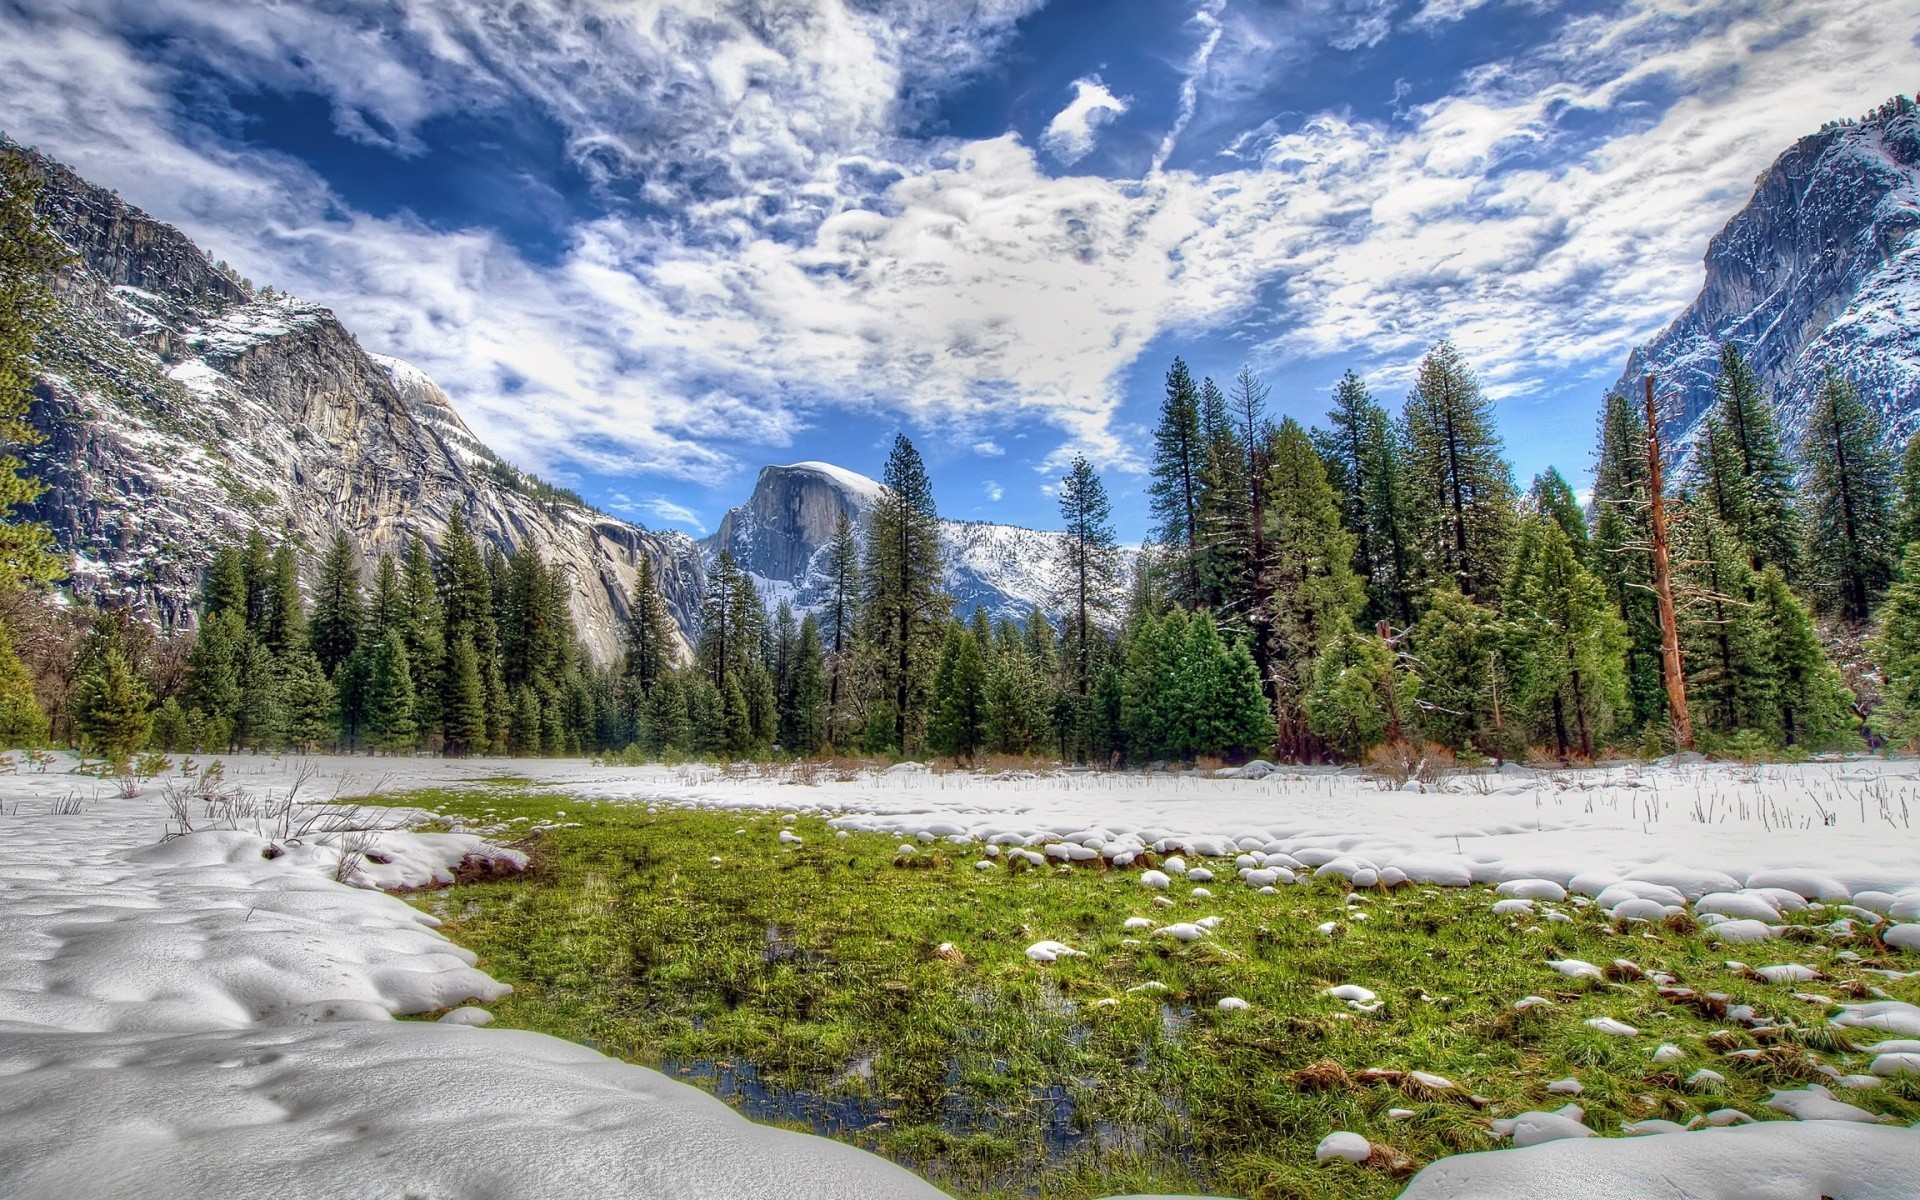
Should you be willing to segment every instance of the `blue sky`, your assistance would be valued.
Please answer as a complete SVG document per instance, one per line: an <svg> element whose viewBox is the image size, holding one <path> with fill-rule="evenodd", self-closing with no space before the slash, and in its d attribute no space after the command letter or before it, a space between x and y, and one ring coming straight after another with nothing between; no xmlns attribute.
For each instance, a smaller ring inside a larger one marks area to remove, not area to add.
<svg viewBox="0 0 1920 1200"><path fill-rule="evenodd" d="M1223 382L1248 364L1269 383L1275 413L1318 421L1333 381L1351 367L1396 411L1422 349L1449 335L1480 369L1522 480L1549 464L1584 473L1597 401L1633 347L1674 317L1698 288L1706 240L1751 194L1753 177L1796 138L1914 86L1920 0L1127 0L346 0L244 5L222 0L0 0L0 130L64 158L263 282L333 306L369 349L411 360L441 382L478 434L510 458L644 524L704 532L746 494L761 464L821 458L875 475L896 429L922 446L945 514L1050 526L1050 485L1072 453L1087 453L1105 472L1123 537L1146 532L1142 466L1165 369L1175 353Z"/></svg>

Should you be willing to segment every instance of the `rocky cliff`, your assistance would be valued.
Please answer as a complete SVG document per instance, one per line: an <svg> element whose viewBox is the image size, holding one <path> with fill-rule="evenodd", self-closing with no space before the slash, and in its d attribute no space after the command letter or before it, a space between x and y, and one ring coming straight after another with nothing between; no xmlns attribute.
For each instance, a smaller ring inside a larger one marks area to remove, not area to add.
<svg viewBox="0 0 1920 1200"><path fill-rule="evenodd" d="M762 468L750 500L727 513L714 534L700 542L708 563L724 548L751 574L770 605L784 597L803 610L824 602L825 552L842 512L852 519L863 536L882 486L875 480L829 463L805 462ZM1032 608L1046 605L1061 534L993 523L945 520L941 523L945 589L956 599L956 613L964 618L981 606L994 618L1023 619Z"/></svg>
<svg viewBox="0 0 1920 1200"><path fill-rule="evenodd" d="M1920 426L1920 194L1920 115L1912 101L1900 97L1858 122L1837 123L1795 143L1759 178L1752 200L1711 240L1705 258L1705 283L1696 301L1651 343L1635 351L1618 386L1637 398L1642 374L1652 370L1659 378L1668 445L1676 458L1685 457L1714 398L1713 384L1721 344L1735 341L1756 368L1780 407L1785 437L1796 442L1820 383L1829 367L1843 373L1884 413L1889 431L1903 438Z"/></svg>
<svg viewBox="0 0 1920 1200"><path fill-rule="evenodd" d="M48 440L26 451L28 471L51 486L28 516L47 522L74 557L73 589L171 624L191 622L201 572L215 547L255 529L317 549L344 529L366 557L399 551L415 533L437 548L448 519L457 509L477 536L505 551L531 547L567 570L581 636L597 659L610 662L620 650L632 578L642 557L651 559L677 617L689 629L702 581L699 551L683 534L653 532L599 513L511 468L472 435L438 387L406 363L369 355L328 309L245 283L174 230L37 154L30 159L43 180L40 208L75 256L57 283L63 312L49 345L31 419Z"/></svg>

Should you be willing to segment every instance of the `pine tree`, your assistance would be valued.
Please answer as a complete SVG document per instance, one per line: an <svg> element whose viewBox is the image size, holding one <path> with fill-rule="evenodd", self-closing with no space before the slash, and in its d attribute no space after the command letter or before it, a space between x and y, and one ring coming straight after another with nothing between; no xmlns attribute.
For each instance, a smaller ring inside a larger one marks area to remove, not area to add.
<svg viewBox="0 0 1920 1200"><path fill-rule="evenodd" d="M197 711L202 719L216 727L207 731L218 749L224 749L236 729L242 704L241 671L247 635L239 609L230 607L203 618L187 660L182 689L183 701L190 713Z"/></svg>
<svg viewBox="0 0 1920 1200"><path fill-rule="evenodd" d="M1404 723L1412 713L1418 697L1417 682L1396 668L1394 652L1380 637L1348 630L1331 639L1316 662L1314 680L1305 705L1312 731L1344 759L1358 760L1375 746L1404 737Z"/></svg>
<svg viewBox="0 0 1920 1200"><path fill-rule="evenodd" d="M301 753L310 753L332 741L335 734L336 695L317 658L308 649L298 649L287 656L283 670L283 691L286 717L284 733L288 744Z"/></svg>
<svg viewBox="0 0 1920 1200"><path fill-rule="evenodd" d="M1883 697L1873 719L1874 728L1897 748L1910 749L1920 744L1920 543L1910 543L1906 550L1900 574L1880 608L1878 633L1868 648L1881 682Z"/></svg>
<svg viewBox="0 0 1920 1200"><path fill-rule="evenodd" d="M905 437L897 434L883 474L883 489L872 514L864 575L866 639L875 651L880 701L892 723L890 747L908 753L914 748L924 721L926 692L937 644L951 608L951 599L941 592L941 555L938 519L930 483L918 453Z"/></svg>
<svg viewBox="0 0 1920 1200"><path fill-rule="evenodd" d="M1859 723L1854 715L1854 699L1841 674L1826 655L1810 614L1790 588L1778 564L1769 564L1758 576L1755 604L1757 623L1762 631L1763 667L1772 704L1766 731L1776 744L1814 750L1848 745Z"/></svg>
<svg viewBox="0 0 1920 1200"><path fill-rule="evenodd" d="M1529 490L1529 501L1533 511L1548 517L1558 525L1577 561L1584 565L1590 563L1592 551L1590 535L1585 515L1571 487L1556 468L1550 467L1544 472L1535 476Z"/></svg>
<svg viewBox="0 0 1920 1200"><path fill-rule="evenodd" d="M625 656L622 671L628 692L636 705L673 664L675 639L671 615L657 583L652 558L643 554L637 566L635 582L630 598Z"/></svg>
<svg viewBox="0 0 1920 1200"><path fill-rule="evenodd" d="M272 581L271 576L270 553L265 536L259 529L253 529L246 537L241 556L245 593L245 620L248 631L257 638L263 636L268 620L269 595Z"/></svg>
<svg viewBox="0 0 1920 1200"><path fill-rule="evenodd" d="M692 732L684 672L676 668L662 675L647 695L645 720L646 748L655 753L688 751L692 745Z"/></svg>
<svg viewBox="0 0 1920 1200"><path fill-rule="evenodd" d="M361 747L368 733L368 693L372 675L373 659L377 644L363 639L332 674L342 743L351 752Z"/></svg>
<svg viewBox="0 0 1920 1200"><path fill-rule="evenodd" d="M122 762L145 745L152 724L151 693L130 666L118 646L109 646L95 659L90 669L77 679L70 703L75 725L85 746L110 762Z"/></svg>
<svg viewBox="0 0 1920 1200"><path fill-rule="evenodd" d="M1455 750L1471 749L1495 757L1505 757L1513 740L1510 715L1515 690L1506 650L1512 637L1497 613L1461 593L1448 582L1428 592L1423 611L1412 632L1411 642L1416 673L1420 732L1430 740Z"/></svg>
<svg viewBox="0 0 1920 1200"><path fill-rule="evenodd" d="M816 754L825 745L827 688L821 631L817 620L810 612L801 620L790 673L786 709L788 723L782 732L782 742L789 751L804 755Z"/></svg>
<svg viewBox="0 0 1920 1200"><path fill-rule="evenodd" d="M310 625L310 641L316 656L330 677L359 645L364 618L358 563L353 545L344 532L337 531L321 564Z"/></svg>
<svg viewBox="0 0 1920 1200"><path fill-rule="evenodd" d="M4 623L0 623L0 747L37 747L45 742L49 729L48 720L38 701L33 683L15 649L11 632Z"/></svg>
<svg viewBox="0 0 1920 1200"><path fill-rule="evenodd" d="M364 613L363 637L377 644L391 632L405 633L408 617L406 599L396 565L391 555L381 554L376 564L373 585L367 597Z"/></svg>
<svg viewBox="0 0 1920 1200"><path fill-rule="evenodd" d="M1047 710L1040 682L1033 671L1019 627L1010 620L1003 620L996 631L988 660L984 702L987 745L997 752L1008 754L1029 754L1041 740L1047 719Z"/></svg>
<svg viewBox="0 0 1920 1200"><path fill-rule="evenodd" d="M11 449L41 442L44 436L27 421L37 372L36 350L42 337L53 328L60 307L51 283L72 257L36 208L42 181L32 164L18 150L0 150L0 451L0 502L0 593L51 583L65 575L65 560L46 525L16 519L15 510L36 500L45 490L44 484L21 473L23 462Z"/></svg>
<svg viewBox="0 0 1920 1200"><path fill-rule="evenodd" d="M238 645L237 672L240 683L240 702L235 723L235 740L241 745L261 750L279 749L285 742L286 712L280 665L263 641L251 631L246 631Z"/></svg>
<svg viewBox="0 0 1920 1200"><path fill-rule="evenodd" d="M849 743L853 737L846 711L854 698L850 682L853 663L853 639L858 626L858 608L861 586L859 547L851 517L843 510L838 514L835 530L827 551L823 629L827 656L827 743L837 746Z"/></svg>
<svg viewBox="0 0 1920 1200"><path fill-rule="evenodd" d="M247 586L243 556L240 547L233 545L224 545L216 548L210 561L202 586L201 610L203 618L227 611L239 613L244 624L247 605Z"/></svg>
<svg viewBox="0 0 1920 1200"><path fill-rule="evenodd" d="M1331 482L1341 494L1343 522L1356 541L1354 565L1365 584L1368 600L1364 615L1369 621L1390 620L1403 626L1412 624L1414 587L1410 520L1400 450L1390 417L1351 370L1335 386L1332 411L1327 415L1331 429L1316 440Z"/></svg>
<svg viewBox="0 0 1920 1200"><path fill-rule="evenodd" d="M934 701L928 728L928 745L938 753L972 761L986 741L986 671L978 642L967 628L954 621L947 628L933 682Z"/></svg>
<svg viewBox="0 0 1920 1200"><path fill-rule="evenodd" d="M489 739L487 703L483 676L478 654L470 634L462 630L450 644L442 716L447 753L455 755L486 753Z"/></svg>
<svg viewBox="0 0 1920 1200"><path fill-rule="evenodd" d="M1304 701L1314 679L1314 661L1325 641L1350 629L1366 600L1363 585L1353 570L1356 538L1344 528L1339 497L1309 436L1298 423L1287 417L1275 435L1267 489L1266 578L1269 606L1266 614L1274 695L1278 708L1278 744L1282 755L1299 761L1316 752Z"/></svg>
<svg viewBox="0 0 1920 1200"><path fill-rule="evenodd" d="M366 722L370 744L378 749L394 752L410 750L415 743L416 727L413 717L414 691L403 635L398 628L390 628L379 641L372 657L366 695Z"/></svg>
<svg viewBox="0 0 1920 1200"><path fill-rule="evenodd" d="M1750 552L1707 504L1681 510L1676 529L1675 591L1681 602L1677 624L1687 674L1686 687L1695 723L1719 734L1730 734L1742 728L1762 729L1769 723L1773 702L1764 663L1763 633L1751 600L1757 587Z"/></svg>
<svg viewBox="0 0 1920 1200"><path fill-rule="evenodd" d="M1779 565L1791 582L1799 571L1801 541L1799 523L1792 504L1794 485L1792 468L1781 449L1775 414L1756 375L1731 341L1722 347L1720 372L1715 381L1717 401L1714 429L1725 454L1739 467L1740 491L1726 493L1729 507L1715 506L1719 516L1751 553L1756 569L1770 563Z"/></svg>
<svg viewBox="0 0 1920 1200"><path fill-rule="evenodd" d="M448 520L439 567L443 638L449 654L443 701L443 721L448 741L458 743L460 754L488 753L503 731L508 697L499 659L499 636L493 596L493 582L487 563L468 531L462 514L456 510ZM458 692L451 650L464 637L470 644L475 654L475 670L481 686L481 710L485 733L479 739L455 738L452 710L467 699Z"/></svg>
<svg viewBox="0 0 1920 1200"><path fill-rule="evenodd" d="M1112 615L1118 583L1119 556L1112 526L1110 504L1100 478L1083 456L1076 456L1061 486L1059 505L1065 529L1055 566L1054 596L1067 633L1068 689L1081 702L1091 696L1098 660L1099 620Z"/></svg>
<svg viewBox="0 0 1920 1200"><path fill-rule="evenodd" d="M1201 610L1186 622L1176 670L1166 682L1172 708L1170 750L1182 758L1205 756L1232 756L1261 750L1272 742L1273 724L1251 656L1242 645L1229 647L1221 640L1211 614Z"/></svg>
<svg viewBox="0 0 1920 1200"><path fill-rule="evenodd" d="M403 631L415 695L414 714L419 733L430 740L440 728L445 687L443 677L447 655L443 632L444 624L433 569L424 541L417 535L411 538L401 568L401 585L406 616Z"/></svg>
<svg viewBox="0 0 1920 1200"><path fill-rule="evenodd" d="M274 550L269 563L261 637L264 644L277 657L283 658L307 647L307 617L300 590L296 555L291 542L283 542Z"/></svg>
<svg viewBox="0 0 1920 1200"><path fill-rule="evenodd" d="M1895 508L1895 541L1904 555L1905 548L1920 540L1920 431L1909 438L1899 464Z"/></svg>
<svg viewBox="0 0 1920 1200"><path fill-rule="evenodd" d="M1513 707L1518 723L1523 720L1535 739L1550 737L1561 759L1575 753L1589 761L1627 705L1625 670L1626 633L1623 623L1608 602L1603 585L1581 563L1574 544L1549 503L1524 518L1502 609L1510 643L1506 655L1514 681Z"/></svg>
<svg viewBox="0 0 1920 1200"><path fill-rule="evenodd" d="M1631 713L1627 722L1636 728L1665 720L1666 702L1661 652L1662 636L1652 582L1647 451L1647 430L1637 408L1624 395L1610 394L1604 399L1594 480L1592 558L1595 569L1628 633L1625 667Z"/></svg>
<svg viewBox="0 0 1920 1200"><path fill-rule="evenodd" d="M1415 527L1431 579L1452 578L1463 593L1478 600L1497 597L1505 572L1515 519L1514 486L1493 421L1491 403L1485 398L1471 369L1450 342L1440 341L1424 357L1405 411L1409 449L1406 466Z"/></svg>
<svg viewBox="0 0 1920 1200"><path fill-rule="evenodd" d="M530 685L509 686L508 719L506 733L507 754L519 757L536 757L542 752L543 712L538 690Z"/></svg>
<svg viewBox="0 0 1920 1200"><path fill-rule="evenodd" d="M1247 541L1245 551L1251 590L1248 617L1255 661L1263 680L1269 676L1265 619L1269 599L1263 573L1265 560L1266 482L1271 463L1270 443L1274 430L1264 411L1269 389L1246 365L1236 375L1228 406L1245 459L1241 474L1247 497L1245 508Z"/></svg>
<svg viewBox="0 0 1920 1200"><path fill-rule="evenodd" d="M1183 360L1176 358L1166 377L1164 399L1154 436L1155 446L1149 490L1150 509L1156 524L1155 538L1165 548L1169 585L1177 601L1192 606L1203 600L1198 534L1199 506L1204 447L1198 391Z"/></svg>
<svg viewBox="0 0 1920 1200"><path fill-rule="evenodd" d="M1210 377L1203 380L1200 389L1202 449L1196 512L1196 547L1203 601L1224 619L1244 628L1255 604L1254 579L1256 568L1250 494L1245 476L1248 460L1224 395Z"/></svg>
<svg viewBox="0 0 1920 1200"><path fill-rule="evenodd" d="M1830 370L1817 398L1803 444L1808 543L1808 576L1825 610L1854 626L1866 623L1872 607L1893 577L1899 550L1894 544L1895 460L1876 413L1862 401L1852 385Z"/></svg>

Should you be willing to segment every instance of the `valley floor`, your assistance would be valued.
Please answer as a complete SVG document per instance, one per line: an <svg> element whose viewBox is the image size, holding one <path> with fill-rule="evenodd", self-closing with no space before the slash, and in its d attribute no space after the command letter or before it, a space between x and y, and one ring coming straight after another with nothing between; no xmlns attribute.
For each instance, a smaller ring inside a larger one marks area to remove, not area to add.
<svg viewBox="0 0 1920 1200"><path fill-rule="evenodd" d="M1747 1195L1910 1197L1920 1158L1920 940L1920 786L1913 761L1856 760L1764 768L1697 764L1454 777L1427 791L1388 791L1352 772L1279 770L1261 779L1064 773L986 777L905 767L841 777L816 769L609 768L580 762L233 757L216 784L172 774L120 796L112 783L72 773L70 759L0 777L0 1170L16 1195L660 1196L905 1197L943 1193L883 1159L837 1142L748 1123L703 1091L566 1041L525 1030L475 1029L479 1004L520 1004L421 908L379 891L462 881L451 902L523 862L505 843L542 830L552 845L610 818L752 810L686 854L756 862L881 873L925 858L916 882L954 893L1017 876L1035 891L1018 945L987 937L951 948L996 985L1086 1003L1134 975L1171 978L1227 1037L1300 1020L1289 1006L1326 1007L1302 1033L1426 1003L1382 954L1348 996L1324 997L1325 978L1280 985L1255 968L1269 945L1391 946L1392 923L1444 918L1500 952L1473 1001L1490 1023L1531 985L1578 1027L1558 1052L1592 1067L1594 1115L1546 1112L1547 1081L1449 1075L1446 1087L1411 1076L1413 1047L1380 1043L1366 1063L1345 1032L1346 1069L1396 1069L1316 1108L1327 1133L1358 1129L1383 1150L1368 1163L1314 1166L1313 1141L1281 1144L1280 1173L1325 1172L1331 1194L1388 1194L1400 1188L1384 1094L1403 1089L1410 1121L1463 1131L1454 1148L1494 1144L1499 1119L1520 1145L1569 1128L1613 1135L1632 1105L1606 1072L1673 1040L1691 1072L1712 1061L1731 1082L1659 1108L1662 1116L1739 1109L1763 1124L1624 1140L1609 1136L1440 1158L1407 1184L1406 1196ZM377 792L445 810L432 829L401 830L407 810L337 802ZM1642 974L1590 980L1580 968L1607 946ZM1794 1051L1792 1075L1741 1074L1755 1063L1769 1050ZM1696 996L1655 996L1661 963ZM1607 1013L1647 1026L1664 1003L1663 1027L1619 1034ZM457 934L474 904L442 909ZM1149 854L1166 887L1141 885ZM1505 897L1446 889L1504 884Z"/></svg>

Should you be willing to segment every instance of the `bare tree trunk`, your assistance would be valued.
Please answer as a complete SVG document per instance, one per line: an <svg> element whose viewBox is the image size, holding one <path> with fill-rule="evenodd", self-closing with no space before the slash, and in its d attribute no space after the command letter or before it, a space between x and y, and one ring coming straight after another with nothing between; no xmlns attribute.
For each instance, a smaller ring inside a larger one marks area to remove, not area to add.
<svg viewBox="0 0 1920 1200"><path fill-rule="evenodd" d="M1664 671L1674 743L1677 752L1693 750L1695 745L1688 707L1672 585L1668 534L1662 483L1658 417L1655 402L1655 376L1648 373L1644 378L1646 423L1648 432L1649 482L1653 549L1652 564L1661 627Z"/></svg>

